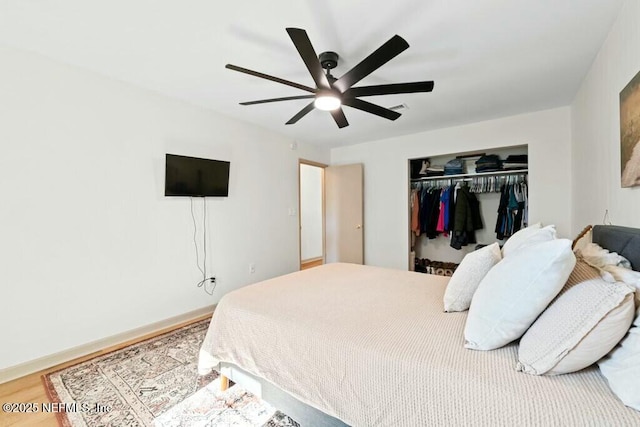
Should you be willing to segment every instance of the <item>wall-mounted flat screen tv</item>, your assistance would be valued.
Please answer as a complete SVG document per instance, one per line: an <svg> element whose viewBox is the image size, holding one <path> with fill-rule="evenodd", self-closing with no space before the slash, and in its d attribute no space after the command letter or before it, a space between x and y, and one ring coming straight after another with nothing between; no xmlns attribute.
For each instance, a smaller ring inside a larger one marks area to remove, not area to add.
<svg viewBox="0 0 640 427"><path fill-rule="evenodd" d="M204 159L170 154L166 154L165 192L165 196L213 197L227 197L228 195L230 162L217 160Z"/></svg>

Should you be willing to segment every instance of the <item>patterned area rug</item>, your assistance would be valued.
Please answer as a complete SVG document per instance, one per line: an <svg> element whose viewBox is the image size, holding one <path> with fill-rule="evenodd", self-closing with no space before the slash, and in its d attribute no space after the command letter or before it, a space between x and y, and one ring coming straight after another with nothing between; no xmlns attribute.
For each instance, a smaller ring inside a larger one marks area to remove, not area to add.
<svg viewBox="0 0 640 427"><path fill-rule="evenodd" d="M299 427L298 423L260 399L236 385L223 392L219 392L219 382L216 380L196 393L165 412L154 420L154 426L173 427L238 426Z"/></svg>
<svg viewBox="0 0 640 427"><path fill-rule="evenodd" d="M218 372L213 372L204 378L197 375L197 356L209 322L205 320L61 370L42 376L50 400L66 410L57 414L61 425L78 427L109 426L265 426L273 427L300 426L296 422L258 398L235 385L224 392L219 392Z"/></svg>

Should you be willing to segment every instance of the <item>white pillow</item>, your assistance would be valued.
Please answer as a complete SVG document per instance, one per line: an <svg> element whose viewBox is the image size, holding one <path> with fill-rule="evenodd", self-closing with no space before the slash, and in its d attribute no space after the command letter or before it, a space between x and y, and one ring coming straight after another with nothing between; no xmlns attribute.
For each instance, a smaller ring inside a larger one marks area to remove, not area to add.
<svg viewBox="0 0 640 427"><path fill-rule="evenodd" d="M612 281L610 280L620 281L632 286L636 289L635 300L636 308L640 308L640 272L617 266L609 265L603 267L603 279ZM611 279L608 278L607 274L611 276Z"/></svg>
<svg viewBox="0 0 640 427"><path fill-rule="evenodd" d="M599 361L598 364L602 373L607 380L611 389L620 399L624 404L640 412L640 310L638 310L634 323L628 334L616 348L604 358Z"/></svg>
<svg viewBox="0 0 640 427"><path fill-rule="evenodd" d="M447 286L444 297L444 312L455 312L464 311L468 309L474 294L480 282L494 265L498 263L502 257L498 243L494 243L466 255L453 274Z"/></svg>
<svg viewBox="0 0 640 427"><path fill-rule="evenodd" d="M534 244L556 239L556 232L555 225L551 225L541 228L540 224L535 224L519 231L509 238L504 244L502 250L503 257L506 257L531 244Z"/></svg>
<svg viewBox="0 0 640 427"><path fill-rule="evenodd" d="M579 259L566 284L559 295L540 316L524 335L520 342L517 370L534 375L555 375L577 371L593 364L610 351L624 336L628 330L634 316L633 288L621 282L608 282L601 278L598 270Z"/></svg>
<svg viewBox="0 0 640 427"><path fill-rule="evenodd" d="M566 239L557 239L527 246L505 258L493 267L481 282L472 300L465 328L466 348L480 350L492 350L503 346L521 337L540 314L560 291L574 268L576 260L571 248L571 241Z"/></svg>
<svg viewBox="0 0 640 427"><path fill-rule="evenodd" d="M636 287L636 317L632 326L627 335L614 350L598 362L601 371L607 380L611 389L625 405L640 411L640 356L640 272L616 266L605 266L604 270L616 279Z"/></svg>
<svg viewBox="0 0 640 427"><path fill-rule="evenodd" d="M525 228L521 229L508 238L504 244L502 249L506 246L513 246L515 247L527 240L527 238L542 228L542 225L539 221L538 223L532 224ZM503 254L504 256L504 249Z"/></svg>

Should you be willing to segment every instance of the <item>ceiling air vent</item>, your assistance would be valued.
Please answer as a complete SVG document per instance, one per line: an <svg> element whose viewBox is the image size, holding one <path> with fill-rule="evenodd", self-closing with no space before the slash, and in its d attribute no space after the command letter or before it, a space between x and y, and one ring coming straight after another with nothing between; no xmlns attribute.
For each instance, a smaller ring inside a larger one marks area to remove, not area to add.
<svg viewBox="0 0 640 427"><path fill-rule="evenodd" d="M396 111L403 110L410 108L404 103L402 104L397 105L390 107L387 108L390 110Z"/></svg>

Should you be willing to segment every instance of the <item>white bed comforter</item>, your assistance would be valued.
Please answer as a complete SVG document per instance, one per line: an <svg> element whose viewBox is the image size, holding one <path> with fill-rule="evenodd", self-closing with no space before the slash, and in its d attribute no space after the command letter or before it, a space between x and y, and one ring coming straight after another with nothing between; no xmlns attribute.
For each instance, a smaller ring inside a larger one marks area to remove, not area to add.
<svg viewBox="0 0 640 427"><path fill-rule="evenodd" d="M518 350L515 344L489 352L465 350L463 334L466 313L443 313L442 299L448 278L417 273L348 264L331 264L287 275L242 288L224 296L215 311L200 354L199 369L204 374L222 361L232 363L271 382L300 400L354 426L506 425L640 425L640 413L624 406L608 388L606 381L595 366L577 373L553 377L536 377L515 371Z"/></svg>

